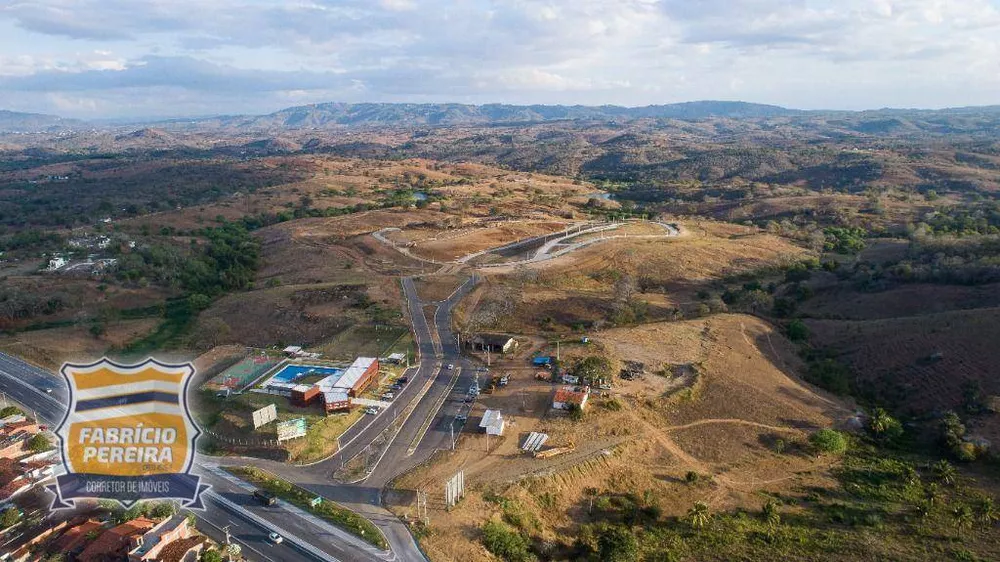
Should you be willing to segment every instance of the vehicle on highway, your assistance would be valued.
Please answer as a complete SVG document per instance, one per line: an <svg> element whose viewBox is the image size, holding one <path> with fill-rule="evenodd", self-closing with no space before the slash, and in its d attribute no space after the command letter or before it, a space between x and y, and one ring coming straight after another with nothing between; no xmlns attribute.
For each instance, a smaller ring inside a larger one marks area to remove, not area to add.
<svg viewBox="0 0 1000 562"><path fill-rule="evenodd" d="M393 400L395 396L393 392L385 392L381 397L384 401L389 401Z"/></svg>
<svg viewBox="0 0 1000 562"><path fill-rule="evenodd" d="M489 372L489 368L480 366L476 369L478 373L479 372Z"/></svg>
<svg viewBox="0 0 1000 562"><path fill-rule="evenodd" d="M397 391L402 390L403 386L397 382L397 383L392 384L390 388L395 391Z"/></svg>
<svg viewBox="0 0 1000 562"><path fill-rule="evenodd" d="M43 389L45 393L50 394L54 391L53 390L51 387L47 387Z"/></svg>
<svg viewBox="0 0 1000 562"><path fill-rule="evenodd" d="M454 368L454 364L448 364L447 367L448 370L453 370Z"/></svg>
<svg viewBox="0 0 1000 562"><path fill-rule="evenodd" d="M364 409L364 413L370 415L374 415L378 414L379 410L379 408L374 406L370 406Z"/></svg>
<svg viewBox="0 0 1000 562"><path fill-rule="evenodd" d="M466 414L457 414L455 418L456 421L460 421L464 422L468 420L468 415Z"/></svg>
<svg viewBox="0 0 1000 562"><path fill-rule="evenodd" d="M259 489L254 491L253 496L263 505L267 506L271 506L275 504L278 498L272 493L268 491Z"/></svg>
<svg viewBox="0 0 1000 562"><path fill-rule="evenodd" d="M270 532L272 533L269 533L268 537L271 542L275 544L281 544L283 541L283 537L279 534L275 532Z"/></svg>
<svg viewBox="0 0 1000 562"><path fill-rule="evenodd" d="M399 378L396 382L398 384L403 385L407 384L409 379L407 376L404 376Z"/></svg>

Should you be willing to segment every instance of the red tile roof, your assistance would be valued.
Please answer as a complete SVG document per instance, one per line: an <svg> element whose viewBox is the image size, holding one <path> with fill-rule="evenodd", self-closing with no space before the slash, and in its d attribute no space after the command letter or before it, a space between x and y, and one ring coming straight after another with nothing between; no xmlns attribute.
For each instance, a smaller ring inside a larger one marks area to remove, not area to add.
<svg viewBox="0 0 1000 562"><path fill-rule="evenodd" d="M81 546L87 539L87 534L93 531L99 530L103 528L103 524L99 521L89 520L67 530L55 541L52 551L64 553L74 551Z"/></svg>
<svg viewBox="0 0 1000 562"><path fill-rule="evenodd" d="M553 402L557 402L581 404L587 395L587 392L577 391L570 388L561 388L556 391Z"/></svg>
<svg viewBox="0 0 1000 562"><path fill-rule="evenodd" d="M155 526L155 522L145 518L140 517L107 530L85 548L76 559L80 562L102 562L108 559L121 557L131 545L130 538L144 533Z"/></svg>

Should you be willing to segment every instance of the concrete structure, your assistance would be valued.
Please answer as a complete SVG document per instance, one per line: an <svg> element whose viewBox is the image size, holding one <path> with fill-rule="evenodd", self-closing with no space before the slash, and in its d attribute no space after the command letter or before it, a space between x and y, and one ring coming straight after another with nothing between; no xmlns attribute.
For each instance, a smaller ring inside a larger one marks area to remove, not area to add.
<svg viewBox="0 0 1000 562"><path fill-rule="evenodd" d="M480 334L473 337L466 341L466 347L478 351L489 351L493 353L511 353L517 350L518 342L513 338L507 335L489 334Z"/></svg>
<svg viewBox="0 0 1000 562"><path fill-rule="evenodd" d="M350 394L346 391L339 389L335 389L330 391L323 393L323 399L324 409L326 413L330 413L338 411L349 410L352 404L352 400Z"/></svg>
<svg viewBox="0 0 1000 562"><path fill-rule="evenodd" d="M296 357L302 354L303 350L302 346L289 346L285 348L284 347L283 352L290 357Z"/></svg>
<svg viewBox="0 0 1000 562"><path fill-rule="evenodd" d="M488 435L492 435L497 436L502 435L505 428L506 421L502 416L501 410L487 410L484 414L479 426L481 430Z"/></svg>
<svg viewBox="0 0 1000 562"><path fill-rule="evenodd" d="M578 406L582 411L586 406L589 396L589 387L580 388L567 386L561 388L556 391L553 399L552 408L560 410L569 410L574 405Z"/></svg>
<svg viewBox="0 0 1000 562"><path fill-rule="evenodd" d="M292 388L290 400L293 405L300 407L305 407L309 405L322 394L319 387L315 385L297 385Z"/></svg>

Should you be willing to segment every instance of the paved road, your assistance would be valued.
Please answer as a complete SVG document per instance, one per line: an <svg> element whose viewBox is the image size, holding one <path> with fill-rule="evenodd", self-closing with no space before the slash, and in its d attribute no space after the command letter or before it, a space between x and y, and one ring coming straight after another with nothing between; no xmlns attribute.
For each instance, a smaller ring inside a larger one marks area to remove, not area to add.
<svg viewBox="0 0 1000 562"><path fill-rule="evenodd" d="M382 560L421 561L426 560L405 524L381 506L381 490L394 477L424 461L439 449L450 448L450 428L466 390L476 376L474 370L461 356L450 325L452 309L475 286L476 278L471 278L446 300L439 303L432 322L428 323L412 279L406 277L402 283L421 358L420 363L406 371L411 381L397 396L392 407L384 410L377 416L366 417L342 436L340 452L329 459L309 466L299 467L257 459L215 459L221 464L253 464L272 471L325 498L334 500L368 517L384 532L392 548L392 553L383 553L338 541L328 544L311 524L294 514L269 511L255 504L247 490L241 490L209 473L205 479L218 488L221 500L207 502L203 519L213 524L227 524L233 515L249 518L258 517L275 528L308 538L312 546L322 549L333 559L346 561ZM60 421L64 412L67 394L60 377L33 367L15 358L0 355L0 387L24 404L37 410L39 417L54 425ZM415 401L429 381L429 388L417 403L369 477L358 484L337 484L331 476L344 462L360 453ZM267 543L259 525L240 535L240 540L260 552L264 560L301 560L310 558L287 548L274 548ZM39 389L53 387L52 395ZM455 364L456 370L445 368L448 363ZM272 550L277 557L267 558Z"/></svg>

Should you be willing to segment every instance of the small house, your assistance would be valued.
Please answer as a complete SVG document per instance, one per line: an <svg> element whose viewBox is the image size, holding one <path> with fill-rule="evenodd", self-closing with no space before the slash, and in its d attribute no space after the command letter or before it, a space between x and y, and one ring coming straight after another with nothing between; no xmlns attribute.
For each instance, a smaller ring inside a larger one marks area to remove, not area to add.
<svg viewBox="0 0 1000 562"><path fill-rule="evenodd" d="M324 400L324 409L326 413L330 413L340 411L349 410L351 406L351 398L348 391L339 389L335 389L323 394Z"/></svg>
<svg viewBox="0 0 1000 562"><path fill-rule="evenodd" d="M500 410L487 410L484 414L479 426L482 431L488 435L498 436L502 435L505 428L506 420L503 418Z"/></svg>
<svg viewBox="0 0 1000 562"><path fill-rule="evenodd" d="M321 393L320 388L315 385L305 385L299 384L292 388L291 392L290 401L293 405L300 407L306 407L314 401Z"/></svg>
<svg viewBox="0 0 1000 562"><path fill-rule="evenodd" d="M581 410L585 409L589 396L589 387L581 387L583 388L568 386L557 389L553 398L552 408L559 410L569 410L575 405Z"/></svg>

